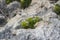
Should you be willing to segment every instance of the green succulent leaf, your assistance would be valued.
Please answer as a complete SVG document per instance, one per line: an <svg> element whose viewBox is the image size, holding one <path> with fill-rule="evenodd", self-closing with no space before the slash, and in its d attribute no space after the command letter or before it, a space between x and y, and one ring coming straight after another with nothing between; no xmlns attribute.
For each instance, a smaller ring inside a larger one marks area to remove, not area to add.
<svg viewBox="0 0 60 40"><path fill-rule="evenodd" d="M25 29L29 28L34 29L35 27L34 26L37 22L41 21L41 18L37 17L29 17L31 18L27 18L23 23L22 21L22 25L21 23L22 27L27 28Z"/></svg>
<svg viewBox="0 0 60 40"><path fill-rule="evenodd" d="M21 8L25 9L26 8L30 5L32 0L20 0L21 6Z"/></svg>
<svg viewBox="0 0 60 40"><path fill-rule="evenodd" d="M7 5L8 4L12 2L13 1L15 0L6 0Z"/></svg>
<svg viewBox="0 0 60 40"><path fill-rule="evenodd" d="M56 4L54 8L54 13L55 11L57 15L60 15L60 5Z"/></svg>
<svg viewBox="0 0 60 40"><path fill-rule="evenodd" d="M21 21L21 26L26 29L28 28L28 22L27 21L23 21L22 23Z"/></svg>
<svg viewBox="0 0 60 40"><path fill-rule="evenodd" d="M32 0L6 0L7 5L8 4L14 1L16 1L20 2L22 10L23 9L24 9L28 7L29 7L30 3L31 5Z"/></svg>
<svg viewBox="0 0 60 40"><path fill-rule="evenodd" d="M39 22L40 18L38 17L34 17L34 22L36 22L34 23Z"/></svg>

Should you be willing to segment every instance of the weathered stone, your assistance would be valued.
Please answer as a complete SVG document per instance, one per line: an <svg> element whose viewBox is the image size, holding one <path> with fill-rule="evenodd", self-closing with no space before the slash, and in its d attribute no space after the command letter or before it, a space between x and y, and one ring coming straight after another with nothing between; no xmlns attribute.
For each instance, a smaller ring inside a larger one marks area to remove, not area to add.
<svg viewBox="0 0 60 40"><path fill-rule="evenodd" d="M4 39L4 40L60 40L60 20L59 20L58 15L55 14L52 9L53 9L53 7L54 5L50 3L49 0L32 0L32 2L31 5L29 7L23 10L20 9L20 3L16 1L12 2L11 3L7 5L7 9L4 9L8 11L7 13L12 18L8 20L8 23L4 27L0 28L0 40L3 40ZM35 29L22 29L20 25L21 24L21 21L25 20L26 18L28 18L28 17L34 17L34 16L38 16L41 17L43 20L37 23L36 23L35 27L36 27ZM5 18L5 16L1 14L0 18L4 19ZM3 20L0 20L1 22L4 23L2 22ZM2 7L2 8L5 8L5 7ZM2 4L1 5L2 5ZM1 6L0 6L1 7ZM3 11L3 10L2 10ZM5 12L6 12L6 11ZM0 12L1 13L1 12ZM4 12L3 13L4 13ZM16 14L16 15L15 14Z"/></svg>
<svg viewBox="0 0 60 40"><path fill-rule="evenodd" d="M20 3L16 1L13 2L7 5L8 15L11 19L14 15L15 15L18 14L13 12L18 9L19 7L20 9Z"/></svg>

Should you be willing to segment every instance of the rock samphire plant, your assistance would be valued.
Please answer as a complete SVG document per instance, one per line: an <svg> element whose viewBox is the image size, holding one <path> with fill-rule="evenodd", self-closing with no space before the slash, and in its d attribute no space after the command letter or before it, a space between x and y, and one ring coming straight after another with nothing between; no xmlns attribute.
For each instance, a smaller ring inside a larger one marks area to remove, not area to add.
<svg viewBox="0 0 60 40"><path fill-rule="evenodd" d="M54 12L58 15L60 15L60 5L56 4L54 8Z"/></svg>
<svg viewBox="0 0 60 40"><path fill-rule="evenodd" d="M20 0L21 6L21 8L25 9L26 8L30 5L32 0Z"/></svg>
<svg viewBox="0 0 60 40"><path fill-rule="evenodd" d="M16 1L20 2L21 8L24 9L26 8L31 4L32 0L6 0L7 5L8 4L14 1Z"/></svg>
<svg viewBox="0 0 60 40"><path fill-rule="evenodd" d="M32 17L28 18L24 21L21 22L22 29L23 28L28 29L28 28L32 29L36 28L33 26L38 22L42 20L42 18L40 18L36 16L37 17Z"/></svg>
<svg viewBox="0 0 60 40"><path fill-rule="evenodd" d="M15 0L6 0L7 5L8 4L14 1Z"/></svg>

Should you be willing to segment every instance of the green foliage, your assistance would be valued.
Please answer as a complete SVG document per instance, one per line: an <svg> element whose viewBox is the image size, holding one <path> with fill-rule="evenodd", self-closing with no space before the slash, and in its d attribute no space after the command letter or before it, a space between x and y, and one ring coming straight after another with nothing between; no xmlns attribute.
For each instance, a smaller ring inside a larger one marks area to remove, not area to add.
<svg viewBox="0 0 60 40"><path fill-rule="evenodd" d="M28 27L30 28L34 28L34 23L35 25L33 18L28 18L27 20L29 24Z"/></svg>
<svg viewBox="0 0 60 40"><path fill-rule="evenodd" d="M21 26L26 29L30 28L33 29L35 28L34 25L41 20L43 20L41 18L37 17L35 17L31 18L33 17L26 19L25 21L21 22Z"/></svg>
<svg viewBox="0 0 60 40"><path fill-rule="evenodd" d="M32 0L6 0L7 5L8 4L14 1L16 1L20 2L22 10L23 9L24 9L28 7L31 3Z"/></svg>
<svg viewBox="0 0 60 40"><path fill-rule="evenodd" d="M15 0L6 0L7 5L8 4L14 1Z"/></svg>
<svg viewBox="0 0 60 40"><path fill-rule="evenodd" d="M60 5L56 4L54 8L54 13L55 11L57 15L60 15Z"/></svg>
<svg viewBox="0 0 60 40"><path fill-rule="evenodd" d="M27 21L23 21L21 24L22 27L26 29L28 28L28 22Z"/></svg>
<svg viewBox="0 0 60 40"><path fill-rule="evenodd" d="M34 19L34 23L38 22L43 19L40 19L40 18L36 16Z"/></svg>
<svg viewBox="0 0 60 40"><path fill-rule="evenodd" d="M21 6L21 8L25 9L26 8L30 5L32 0L20 0Z"/></svg>

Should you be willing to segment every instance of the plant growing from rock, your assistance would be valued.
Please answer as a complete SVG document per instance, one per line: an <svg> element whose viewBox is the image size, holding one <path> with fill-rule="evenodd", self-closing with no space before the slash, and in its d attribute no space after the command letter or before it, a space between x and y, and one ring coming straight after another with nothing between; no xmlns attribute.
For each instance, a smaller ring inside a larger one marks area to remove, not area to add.
<svg viewBox="0 0 60 40"><path fill-rule="evenodd" d="M31 5L32 0L6 0L7 5L8 4L14 1L16 1L20 2L22 10L23 9L24 9L28 7L29 7L30 3Z"/></svg>
<svg viewBox="0 0 60 40"><path fill-rule="evenodd" d="M22 27L26 29L28 28L28 22L27 21L23 21L21 24Z"/></svg>
<svg viewBox="0 0 60 40"><path fill-rule="evenodd" d="M15 0L6 0L7 5L8 4L14 1Z"/></svg>
<svg viewBox="0 0 60 40"><path fill-rule="evenodd" d="M32 0L20 0L21 6L21 8L25 9L26 8L30 5Z"/></svg>
<svg viewBox="0 0 60 40"><path fill-rule="evenodd" d="M21 22L21 26L26 29L30 28L32 29L36 28L33 26L38 22L42 20L41 18L37 17L32 17L34 18L31 17L25 20L26 21Z"/></svg>
<svg viewBox="0 0 60 40"><path fill-rule="evenodd" d="M56 4L54 8L54 13L55 11L57 15L60 15L60 5Z"/></svg>

